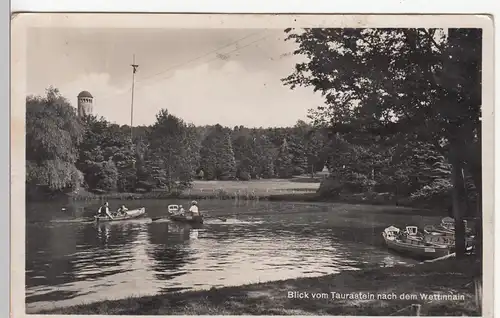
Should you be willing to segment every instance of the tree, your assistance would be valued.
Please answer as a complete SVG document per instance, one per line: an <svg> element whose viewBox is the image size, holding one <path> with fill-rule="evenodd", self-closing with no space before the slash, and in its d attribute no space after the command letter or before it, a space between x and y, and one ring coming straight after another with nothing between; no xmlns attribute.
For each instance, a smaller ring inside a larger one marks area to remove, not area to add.
<svg viewBox="0 0 500 318"><path fill-rule="evenodd" d="M452 166L453 194L457 256L461 257L465 252L463 217L465 211L463 170L467 168L473 176L479 194L481 179L479 160L481 88L481 29L318 29L293 32L287 28L288 40L294 40L300 47L293 53L307 56L308 61L296 65L295 72L282 81L293 89L297 86L311 86L325 97L326 105L310 114L317 124L326 124L336 131L357 131L361 133L379 134L404 133L407 138L432 143L448 160Z"/></svg>
<svg viewBox="0 0 500 318"><path fill-rule="evenodd" d="M201 141L197 129L194 125L190 124L186 128L185 147L186 151L189 155L187 157L189 169L192 173L194 177L199 168L201 159L200 155L201 145Z"/></svg>
<svg viewBox="0 0 500 318"><path fill-rule="evenodd" d="M148 163L149 143L147 135L149 134L149 129L146 136L136 139L135 146L135 163L136 179L134 191L144 192L151 191L155 184L151 176L151 171Z"/></svg>
<svg viewBox="0 0 500 318"><path fill-rule="evenodd" d="M261 178L271 178L275 177L275 163L276 151L268 137L255 132L253 136L252 142L255 149L257 166L254 177Z"/></svg>
<svg viewBox="0 0 500 318"><path fill-rule="evenodd" d="M216 136L214 132L208 134L204 140L203 140L200 152L200 166L204 173L205 180L213 180L217 178L217 141Z"/></svg>
<svg viewBox="0 0 500 318"><path fill-rule="evenodd" d="M294 127L286 131L286 136L290 152L292 156L293 174L296 175L301 175L309 171L308 166L308 134L311 128L308 124L301 120L299 120Z"/></svg>
<svg viewBox="0 0 500 318"><path fill-rule="evenodd" d="M310 127L306 132L304 137L306 144L307 169L310 174L311 172L311 177L314 177L315 172L319 171L323 169L324 165L328 158L328 154L326 150L327 141L325 137L325 133L322 128L314 127Z"/></svg>
<svg viewBox="0 0 500 318"><path fill-rule="evenodd" d="M88 173L86 176L89 183L92 184L92 190L100 192L108 192L117 190L118 177L118 172L117 168L115 164L111 159L107 161L97 162L93 162L89 168Z"/></svg>
<svg viewBox="0 0 500 318"><path fill-rule="evenodd" d="M253 141L253 137L249 135L245 134L246 135L241 135L235 138L233 142L234 157L235 157L237 171L236 173L237 177L241 180L249 180L253 174L254 177L258 168L258 165L256 149L256 145Z"/></svg>
<svg viewBox="0 0 500 318"><path fill-rule="evenodd" d="M306 135L296 136L292 135L288 143L288 147L292 160L292 175L301 175L309 171L308 166L308 161L307 144Z"/></svg>
<svg viewBox="0 0 500 318"><path fill-rule="evenodd" d="M170 192L178 191L190 186L195 173L194 168L194 164L196 157L191 150L194 145L191 139L192 135L183 121L173 115L169 114L167 110L163 109L157 114L155 124L153 125L149 134L149 154L148 159L149 163L152 168L152 174L157 183L157 187L161 188L165 188Z"/></svg>
<svg viewBox="0 0 500 318"><path fill-rule="evenodd" d="M26 179L27 193L36 192L40 190L46 190L53 192L78 189L83 179L82 175L75 165L78 155L78 148L83 136L83 126L76 114L75 110L56 88L48 87L45 96L28 96L26 100Z"/></svg>
<svg viewBox="0 0 500 318"><path fill-rule="evenodd" d="M223 180L233 180L236 175L236 163L234 153L232 146L231 137L229 132L225 132L220 142L220 146L218 147L219 153L217 163L217 171L218 179Z"/></svg>
<svg viewBox="0 0 500 318"><path fill-rule="evenodd" d="M236 164L234 152L232 146L230 131L222 126L217 124L206 137L202 144L201 153L201 167L205 173L205 177L209 180L217 179L222 180L230 180L235 178L236 172Z"/></svg>
<svg viewBox="0 0 500 318"><path fill-rule="evenodd" d="M292 177L293 173L292 156L286 139L284 139L279 151L276 161L276 169L277 175L281 178L288 178Z"/></svg>
<svg viewBox="0 0 500 318"><path fill-rule="evenodd" d="M90 114L83 119L85 130L84 137L79 147L79 158L77 162L77 166L84 174L87 187L91 190L131 192L135 190L137 179L137 169L135 168L136 156L135 145L130 142L130 132L115 124L111 124L103 118L99 118ZM100 178L112 178L108 180L103 180ZM116 174L111 172L116 170Z"/></svg>

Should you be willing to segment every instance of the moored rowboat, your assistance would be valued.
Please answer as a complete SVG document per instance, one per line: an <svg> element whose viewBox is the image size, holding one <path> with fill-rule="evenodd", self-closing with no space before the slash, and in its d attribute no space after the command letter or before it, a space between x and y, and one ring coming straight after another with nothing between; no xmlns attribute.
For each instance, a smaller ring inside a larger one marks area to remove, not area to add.
<svg viewBox="0 0 500 318"><path fill-rule="evenodd" d="M143 206L142 208L126 211L125 211L123 215L118 215L113 218L112 219L107 216L95 216L94 219L97 222L110 222L127 220L139 218L145 214L145 209Z"/></svg>

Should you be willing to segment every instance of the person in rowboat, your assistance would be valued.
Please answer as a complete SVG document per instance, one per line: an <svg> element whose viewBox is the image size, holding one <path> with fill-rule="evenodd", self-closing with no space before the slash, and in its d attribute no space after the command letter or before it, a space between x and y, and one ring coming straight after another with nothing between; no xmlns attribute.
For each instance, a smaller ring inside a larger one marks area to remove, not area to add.
<svg viewBox="0 0 500 318"><path fill-rule="evenodd" d="M119 215L123 215L127 213L124 212L128 211L128 208L125 207L125 205L122 205L117 211L117 212Z"/></svg>
<svg viewBox="0 0 500 318"><path fill-rule="evenodd" d="M105 202L105 204L99 208L98 216L102 217L107 216L111 219L113 219L113 217L111 213L110 214L109 206L108 202Z"/></svg>
<svg viewBox="0 0 500 318"><path fill-rule="evenodd" d="M183 207L181 206L183 205L180 205L178 210L178 214L180 215L184 215L185 213L185 211Z"/></svg>

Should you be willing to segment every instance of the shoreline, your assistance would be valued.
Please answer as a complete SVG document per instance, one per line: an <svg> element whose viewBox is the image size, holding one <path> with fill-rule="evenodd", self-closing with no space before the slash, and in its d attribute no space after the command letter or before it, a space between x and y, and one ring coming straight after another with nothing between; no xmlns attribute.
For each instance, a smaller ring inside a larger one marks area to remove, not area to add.
<svg viewBox="0 0 500 318"><path fill-rule="evenodd" d="M295 177L291 179L266 179L245 181L233 180L214 180L210 181L204 180L195 180L190 188L174 193L159 189L154 189L147 192L120 192L98 193L88 191L83 188L75 192L63 193L52 197L41 194L26 198L27 202L44 202L57 200L88 201L122 200L127 201L142 200L217 200L253 201L287 202L356 204L380 206L403 207L424 210L432 210L444 215L449 207L441 200L419 200L413 201L406 197L396 197L388 193L367 192L361 193L343 193L334 198L326 197L318 192L321 183L317 178L315 182L303 177Z"/></svg>
<svg viewBox="0 0 500 318"><path fill-rule="evenodd" d="M300 278L196 291L189 291L140 297L133 297L117 300L109 300L35 312L41 314L147 315L340 315L387 316L400 311L399 315L410 315L409 308L412 304L421 304L421 315L444 316L480 316L480 310L474 305L474 277L481 273L481 263L470 257L463 260L451 259L409 266L368 268L360 270L309 278ZM313 295L324 296L316 299Z"/></svg>
<svg viewBox="0 0 500 318"><path fill-rule="evenodd" d="M119 192L104 194L96 194L88 192L81 194L75 194L64 195L59 199L67 199L78 202L91 201L124 200L122 201L148 200L225 200L248 201L285 202L310 203L323 203L342 204L361 205L384 206L395 208L423 210L435 211L439 215L447 216L446 212L443 207L430 206L430 204L418 202L401 202L365 199L367 200L348 198L325 198L315 192L307 191L309 192L291 193L287 193L281 194L277 193L257 194L247 193L209 192L202 194L198 193L194 194L184 193L175 195L164 192L132 193L119 193ZM46 202L52 200L29 201L27 202Z"/></svg>

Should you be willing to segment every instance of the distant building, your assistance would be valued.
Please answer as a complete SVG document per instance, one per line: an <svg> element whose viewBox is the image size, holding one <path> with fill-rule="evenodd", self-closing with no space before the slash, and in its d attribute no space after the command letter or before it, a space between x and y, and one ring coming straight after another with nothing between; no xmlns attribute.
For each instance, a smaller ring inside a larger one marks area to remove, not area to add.
<svg viewBox="0 0 500 318"><path fill-rule="evenodd" d="M78 115L79 117L83 117L87 115L91 115L93 112L93 96L87 91L83 91L78 94Z"/></svg>

